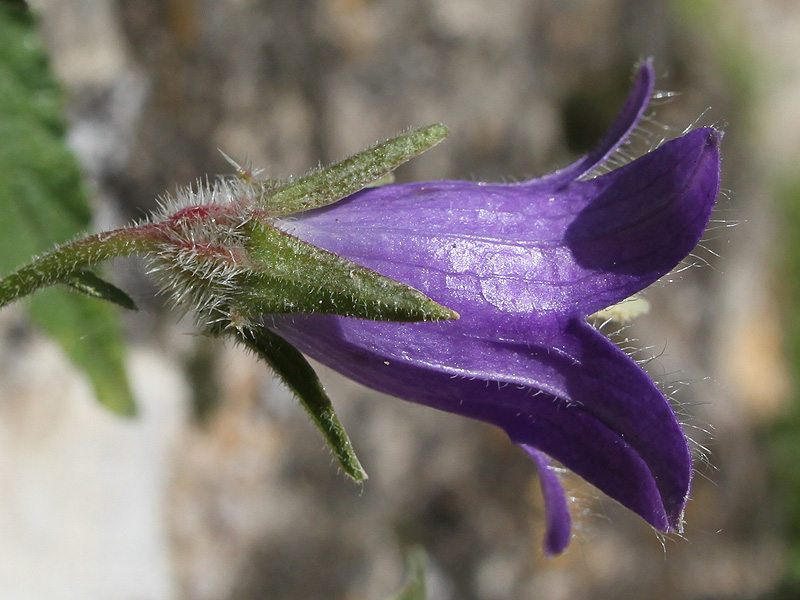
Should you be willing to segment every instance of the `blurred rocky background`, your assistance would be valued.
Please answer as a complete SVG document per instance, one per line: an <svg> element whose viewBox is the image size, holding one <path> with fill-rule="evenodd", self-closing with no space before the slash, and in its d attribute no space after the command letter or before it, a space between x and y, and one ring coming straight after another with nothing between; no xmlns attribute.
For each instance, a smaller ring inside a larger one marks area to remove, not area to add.
<svg viewBox="0 0 800 600"><path fill-rule="evenodd" d="M371 479L359 487L344 478L296 402L251 355L195 335L191 322L167 311L137 261L117 262L114 276L143 309L126 317L130 374L142 414L135 420L120 420L97 405L83 376L74 371L55 345L27 324L17 306L0 314L0 598L181 600L272 599L370 600L388 597L401 585L406 551L419 545L427 551L430 600L701 599L794 598L800 574L800 419L793 373L800 354L800 260L795 227L800 227L800 45L800 3L784 0L227 0L34 0L41 31L69 100L70 143L80 158L93 191L98 230L139 218L153 208L158 195L204 176L231 172L218 149L280 178L341 157L410 126L444 121L453 132L445 143L399 170L399 180L452 178L517 179L549 172L593 145L622 104L637 60L653 55L661 89L680 91L678 98L657 108L672 137L696 123L723 127L723 188L715 223L690 269L648 293L653 312L637 321L633 335L658 358L648 366L687 412L687 426L701 456L684 538L661 539L640 520L573 478L577 535L567 555L548 561L540 551L543 511L534 467L498 430L372 393L323 369L322 375Z"/></svg>

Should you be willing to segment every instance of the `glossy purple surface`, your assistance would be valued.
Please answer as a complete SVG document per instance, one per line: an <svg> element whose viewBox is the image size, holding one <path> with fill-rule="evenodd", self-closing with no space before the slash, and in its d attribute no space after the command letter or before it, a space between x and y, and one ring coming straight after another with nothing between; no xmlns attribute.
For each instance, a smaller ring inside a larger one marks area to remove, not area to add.
<svg viewBox="0 0 800 600"><path fill-rule="evenodd" d="M642 66L625 107L596 150L571 165L548 176L512 185L456 181L426 182L367 189L326 208L297 215L280 225L295 236L415 287L461 315L460 320L435 323L386 323L323 315L269 316L265 322L270 328L311 357L372 388L412 401L495 424L532 455L540 468L549 519L544 551L553 555L565 550L569 539L569 515L564 494L541 453L555 459L662 531L680 530L691 484L692 462L686 438L666 396L631 358L584 321L588 315L633 295L673 269L697 244L707 225L719 190L721 132L708 128L697 129L610 173L589 180L581 180L620 146L642 116L653 89L653 69L649 61Z"/></svg>

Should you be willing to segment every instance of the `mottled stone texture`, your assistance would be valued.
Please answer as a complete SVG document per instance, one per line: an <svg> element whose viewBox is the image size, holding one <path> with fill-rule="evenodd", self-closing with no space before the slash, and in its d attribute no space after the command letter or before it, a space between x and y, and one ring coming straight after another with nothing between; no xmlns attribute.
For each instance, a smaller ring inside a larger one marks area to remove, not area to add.
<svg viewBox="0 0 800 600"><path fill-rule="evenodd" d="M679 132L712 105L700 123L725 125L723 187L735 190L722 201L720 218L751 223L743 232L717 229L706 246L724 256L698 251L717 268L690 269L677 284L652 291L653 313L639 322L634 334L659 357L647 367L660 382L693 381L675 396L693 416L690 435L707 446L709 424L716 427L711 464L696 481L684 540L668 540L665 551L646 524L574 481L579 537L565 556L551 562L541 557L542 507L534 470L527 457L495 429L368 392L323 370L332 397L371 478L360 489L343 478L300 409L253 358L187 334L192 327L164 314L136 263L118 264L118 279L144 309L128 319L143 422L120 426L91 403L86 385L55 357L51 345L22 324L19 311L3 313L0 400L0 596L7 598L343 599L387 597L400 583L404 549L416 543L428 550L431 600L702 598L750 598L773 586L781 561L753 428L778 411L782 377L768 281L771 194L766 186L770 156L797 155L762 132L797 129L795 110L775 99L800 86L797 74L774 80L770 69L755 69L744 86L730 65L733 48L758 66L798 55L780 46L793 40L800 17L781 3L726 2L724 11L691 12L690 3L624 0L557 1L487 0L119 0L38 0L43 29L70 98L71 138L97 191L98 223L103 226L141 216L159 193L202 176L230 171L217 148L274 176L298 174L319 161L328 162L410 126L442 121L451 128L450 140L398 172L399 180L521 178L548 172L591 146L610 122L629 87L634 63L654 55L658 88L682 91L680 99L659 108L658 118ZM192 417L192 396L204 417ZM765 102L774 118L758 116Z"/></svg>

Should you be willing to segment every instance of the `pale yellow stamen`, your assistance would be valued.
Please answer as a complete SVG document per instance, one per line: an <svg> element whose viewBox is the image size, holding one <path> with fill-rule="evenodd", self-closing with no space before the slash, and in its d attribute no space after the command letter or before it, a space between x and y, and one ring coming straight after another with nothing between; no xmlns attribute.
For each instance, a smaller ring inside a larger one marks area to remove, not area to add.
<svg viewBox="0 0 800 600"><path fill-rule="evenodd" d="M590 319L602 321L611 320L623 324L627 323L640 316L649 312L650 308L649 302L644 298L634 295L616 304L597 312L590 316Z"/></svg>

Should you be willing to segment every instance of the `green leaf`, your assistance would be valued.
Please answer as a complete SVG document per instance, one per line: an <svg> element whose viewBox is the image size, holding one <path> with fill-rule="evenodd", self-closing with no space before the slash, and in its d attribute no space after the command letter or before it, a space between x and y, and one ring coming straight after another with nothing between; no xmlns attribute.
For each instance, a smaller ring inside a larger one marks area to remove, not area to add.
<svg viewBox="0 0 800 600"><path fill-rule="evenodd" d="M29 11L27 4L24 0L2 0L0 4L4 4L12 8L15 8L22 11Z"/></svg>
<svg viewBox="0 0 800 600"><path fill-rule="evenodd" d="M448 134L447 128L439 123L414 130L373 146L357 154L325 168L321 168L275 191L269 190L273 183L267 185L268 195L265 199L266 207L270 215L278 216L313 209L333 203L354 193L383 178L400 165L442 141Z"/></svg>
<svg viewBox="0 0 800 600"><path fill-rule="evenodd" d="M279 336L264 327L233 330L235 338L268 363L289 388L293 391L307 411L315 424L320 430L347 475L357 481L363 481L367 476L353 450L348 437L335 412L328 396L312 367L300 352Z"/></svg>
<svg viewBox="0 0 800 600"><path fill-rule="evenodd" d="M97 276L96 274L88 270L75 270L66 284L72 288L91 297L108 301L128 310L139 310L131 297L119 288Z"/></svg>
<svg viewBox="0 0 800 600"><path fill-rule="evenodd" d="M87 373L99 401L110 410L120 415L131 416L136 415L136 409L128 384L124 363L125 354L123 344L115 343L119 338L119 326L117 316L110 305L70 291L54 288L40 290L31 300L28 311L34 322L57 340L65 353L76 366Z"/></svg>
<svg viewBox="0 0 800 600"><path fill-rule="evenodd" d="M245 314L269 314L298 312L335 314L376 320L399 321L433 321L459 318L458 314L433 301L418 290L298 239L270 225L252 221L249 225L249 252L251 259L263 269L249 273L246 286L247 294L235 308Z"/></svg>
<svg viewBox="0 0 800 600"><path fill-rule="evenodd" d="M408 574L406 583L403 588L397 595L393 596L390 600L426 600L425 570L426 560L426 553L420 548L415 548L409 554L407 559L408 569Z"/></svg>
<svg viewBox="0 0 800 600"><path fill-rule="evenodd" d="M0 3L0 215L0 238L2 242L0 272L8 272L57 243L71 239L89 227L91 215L79 167L64 142L65 123L62 113L62 95L50 73L45 49L35 30L34 18L17 3ZM112 307L62 288L32 298L29 305L30 314L35 323L56 339L70 359L87 373L100 402L117 412L132 415L134 407L124 367L120 327Z"/></svg>

